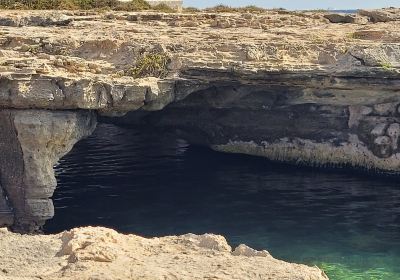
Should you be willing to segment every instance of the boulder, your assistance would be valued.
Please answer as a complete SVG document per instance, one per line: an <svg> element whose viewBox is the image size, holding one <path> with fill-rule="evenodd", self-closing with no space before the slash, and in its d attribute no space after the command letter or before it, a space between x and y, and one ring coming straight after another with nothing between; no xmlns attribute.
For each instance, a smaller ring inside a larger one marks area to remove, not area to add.
<svg viewBox="0 0 400 280"><path fill-rule="evenodd" d="M332 14L326 14L325 13L324 18L328 19L331 23L345 23L360 24L364 24L368 22L368 19L365 17L352 14L330 13Z"/></svg>
<svg viewBox="0 0 400 280"><path fill-rule="evenodd" d="M399 21L400 19L400 9L396 8L387 8L389 9L373 10L359 10L358 13L359 15L368 17L372 22L382 22Z"/></svg>

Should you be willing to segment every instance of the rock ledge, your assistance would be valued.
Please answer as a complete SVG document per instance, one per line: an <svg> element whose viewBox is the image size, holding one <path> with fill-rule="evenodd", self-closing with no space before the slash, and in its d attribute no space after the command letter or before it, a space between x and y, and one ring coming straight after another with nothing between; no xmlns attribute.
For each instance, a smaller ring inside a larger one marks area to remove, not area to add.
<svg viewBox="0 0 400 280"><path fill-rule="evenodd" d="M0 229L0 279L78 279L83 280L95 279L99 280L114 279L204 279L288 279L327 280L327 276L319 268L289 263L275 259L266 251L256 251L242 244L233 252L224 237L212 234L198 235L190 234L149 239L133 235L124 235L107 228L86 227L75 229L54 235L23 235L12 233L5 229Z"/></svg>

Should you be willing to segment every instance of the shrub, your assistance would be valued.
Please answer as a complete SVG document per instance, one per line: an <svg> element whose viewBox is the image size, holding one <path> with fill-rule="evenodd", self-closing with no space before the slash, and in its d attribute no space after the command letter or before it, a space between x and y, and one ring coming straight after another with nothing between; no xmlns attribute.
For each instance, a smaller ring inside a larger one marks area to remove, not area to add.
<svg viewBox="0 0 400 280"><path fill-rule="evenodd" d="M157 53L153 54L147 54L137 61L135 66L128 70L128 75L129 75L135 78L152 77L157 77L161 78L166 76L168 73L168 69L167 67L170 62L170 58L164 53Z"/></svg>
<svg viewBox="0 0 400 280"><path fill-rule="evenodd" d="M72 9L70 10L79 9L87 10L92 9L108 9L121 10L136 11L149 9L150 5L144 0L133 0L129 2L121 2L117 0L0 0L0 8L7 9L30 9L34 10L43 9Z"/></svg>
<svg viewBox="0 0 400 280"><path fill-rule="evenodd" d="M117 6L116 5L115 10L132 11L136 11L147 10L151 8L150 4L148 3L144 0L133 0L129 2L119 2Z"/></svg>
<svg viewBox="0 0 400 280"><path fill-rule="evenodd" d="M161 4L156 5L152 7L152 9L158 11L168 13L175 12L177 11L166 4L165 3L161 3Z"/></svg>
<svg viewBox="0 0 400 280"><path fill-rule="evenodd" d="M221 13L236 12L236 9L232 7L225 5L220 4L220 5L215 6L210 8L205 9L206 11L211 12Z"/></svg>
<svg viewBox="0 0 400 280"><path fill-rule="evenodd" d="M243 12L260 13L266 11L266 9L252 5L247 6L243 7L232 7L225 5L223 5L221 4L211 8L207 8L204 10L208 12L223 13L228 13Z"/></svg>
<svg viewBox="0 0 400 280"><path fill-rule="evenodd" d="M183 8L183 12L188 13L196 13L201 11L200 9L193 7L185 7L187 8Z"/></svg>
<svg viewBox="0 0 400 280"><path fill-rule="evenodd" d="M248 5L250 6L246 6L242 8L239 8L240 10L245 12L260 13L265 11L266 9L253 5Z"/></svg>

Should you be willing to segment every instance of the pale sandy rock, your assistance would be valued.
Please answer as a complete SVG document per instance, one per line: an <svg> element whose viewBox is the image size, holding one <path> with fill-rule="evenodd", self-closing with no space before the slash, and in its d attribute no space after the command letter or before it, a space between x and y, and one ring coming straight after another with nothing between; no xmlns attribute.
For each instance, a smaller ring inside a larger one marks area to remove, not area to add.
<svg viewBox="0 0 400 280"><path fill-rule="evenodd" d="M190 234L185 234L187 235L183 235L181 240L191 246L214 250L224 252L230 252L231 248L228 244L225 238L221 236L209 234L200 235Z"/></svg>
<svg viewBox="0 0 400 280"><path fill-rule="evenodd" d="M400 9L396 8L386 8L388 9L374 10L360 10L359 9L358 14L369 17L372 22L382 22L399 21L400 19Z"/></svg>
<svg viewBox="0 0 400 280"><path fill-rule="evenodd" d="M2 131L0 150L2 154L0 161L2 186L7 193L9 202L14 207L15 221L14 228L22 230L34 230L55 214L51 199L57 183L53 168L61 157L70 151L76 142L92 133L96 125L96 116L91 111L56 111L34 110L8 110L0 111L0 124Z"/></svg>
<svg viewBox="0 0 400 280"><path fill-rule="evenodd" d="M239 280L270 279L327 280L327 276L316 267L288 263L275 259L265 251L258 252L242 244L233 254L224 237L210 234L198 236L193 234L148 239L133 235L122 235L111 229L89 227L76 229L56 235L38 235L34 236L14 234L4 229L0 229L0 279L4 280L27 279L44 279L48 280L59 279L71 280L76 279L85 280L102 279L144 279L148 280L169 279L204 279Z"/></svg>
<svg viewBox="0 0 400 280"><path fill-rule="evenodd" d="M269 252L265 250L261 251L257 251L257 250L251 248L244 244L242 244L235 248L235 249L232 253L232 255L237 256L256 257L268 257L270 256Z"/></svg>

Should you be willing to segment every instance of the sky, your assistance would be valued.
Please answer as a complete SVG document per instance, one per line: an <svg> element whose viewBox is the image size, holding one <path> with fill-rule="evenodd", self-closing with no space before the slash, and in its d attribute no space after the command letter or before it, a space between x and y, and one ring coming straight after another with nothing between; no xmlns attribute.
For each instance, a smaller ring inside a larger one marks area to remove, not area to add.
<svg viewBox="0 0 400 280"><path fill-rule="evenodd" d="M267 8L283 8L292 10L305 9L352 9L369 8L396 7L400 7L400 0L184 0L184 5L187 7L197 7L201 8L214 6L220 4L232 6L239 6L254 5Z"/></svg>

